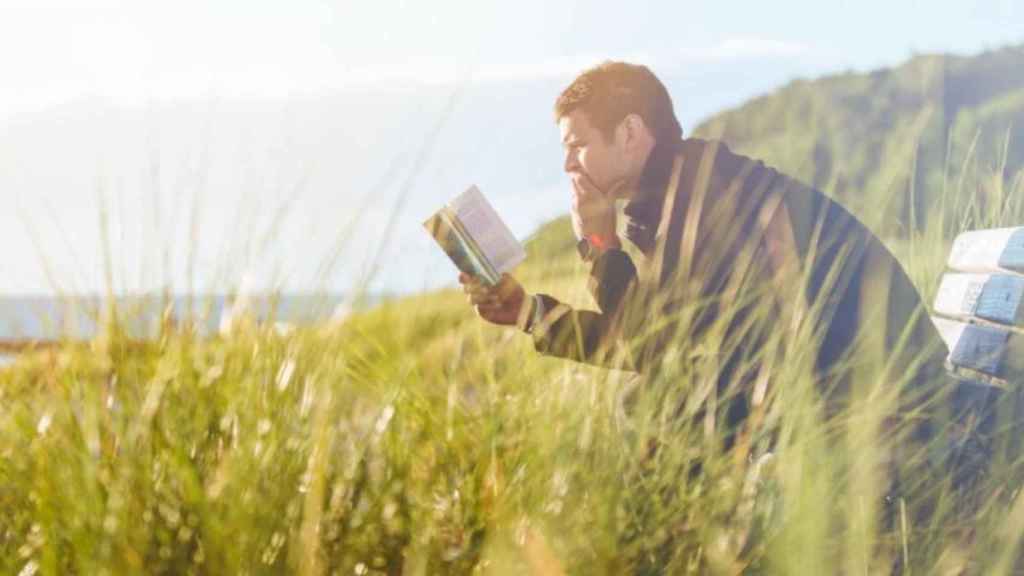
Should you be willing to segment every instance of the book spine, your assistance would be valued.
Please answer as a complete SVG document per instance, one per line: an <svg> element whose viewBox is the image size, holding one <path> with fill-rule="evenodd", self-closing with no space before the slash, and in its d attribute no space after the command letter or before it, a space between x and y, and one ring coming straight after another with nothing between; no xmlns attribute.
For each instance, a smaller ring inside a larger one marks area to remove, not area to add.
<svg viewBox="0 0 1024 576"><path fill-rule="evenodd" d="M496 270L493 265L485 255L473 237L468 232L455 212L446 208L444 212L450 224L466 247L469 254L473 257L482 276L489 285L497 285L500 281L501 276Z"/></svg>

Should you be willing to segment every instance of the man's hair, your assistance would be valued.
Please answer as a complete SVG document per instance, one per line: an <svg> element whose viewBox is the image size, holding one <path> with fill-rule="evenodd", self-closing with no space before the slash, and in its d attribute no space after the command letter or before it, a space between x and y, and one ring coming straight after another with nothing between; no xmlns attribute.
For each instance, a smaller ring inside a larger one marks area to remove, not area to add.
<svg viewBox="0 0 1024 576"><path fill-rule="evenodd" d="M591 122L605 137L610 139L619 123L629 114L636 113L641 117L658 142L663 142L681 139L682 131L674 112L672 101L664 85L646 66L613 61L607 61L581 73L558 97L555 104L555 122L576 110L582 110Z"/></svg>

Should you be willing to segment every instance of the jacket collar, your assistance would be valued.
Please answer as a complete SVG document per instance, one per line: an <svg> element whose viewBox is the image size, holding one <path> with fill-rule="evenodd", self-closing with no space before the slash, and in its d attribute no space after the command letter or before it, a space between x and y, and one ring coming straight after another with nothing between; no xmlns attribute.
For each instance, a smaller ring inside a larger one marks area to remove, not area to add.
<svg viewBox="0 0 1024 576"><path fill-rule="evenodd" d="M667 185L671 176L673 160L682 147L681 139L668 142L657 142L649 155L640 178L635 196L627 203L624 209L626 220L626 237L646 255L650 255L654 247L654 241L661 215Z"/></svg>

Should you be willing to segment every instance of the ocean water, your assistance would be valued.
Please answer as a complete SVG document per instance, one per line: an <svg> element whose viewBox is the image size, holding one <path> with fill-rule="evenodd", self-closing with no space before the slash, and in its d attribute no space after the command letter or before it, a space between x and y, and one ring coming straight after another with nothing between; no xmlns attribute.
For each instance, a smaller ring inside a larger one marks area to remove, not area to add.
<svg viewBox="0 0 1024 576"><path fill-rule="evenodd" d="M119 320L131 337L144 338L156 336L165 317L179 323L189 321L202 334L213 334L230 324L232 318L244 313L264 322L298 325L341 319L352 310L371 306L381 301L383 297L366 297L353 305L341 294L281 294L249 296L212 295L191 297L179 295L168 298L153 296L135 296L115 298L115 308ZM0 297L0 341L50 341L63 338L87 340L95 336L102 319L112 310L105 299L94 296L59 298L40 296ZM13 361L12 356L0 354L0 367Z"/></svg>

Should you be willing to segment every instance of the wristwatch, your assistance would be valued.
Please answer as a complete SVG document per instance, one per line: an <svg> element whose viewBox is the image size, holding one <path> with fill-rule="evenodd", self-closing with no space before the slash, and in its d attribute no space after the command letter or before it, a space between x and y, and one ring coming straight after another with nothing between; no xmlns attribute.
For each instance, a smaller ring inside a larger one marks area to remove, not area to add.
<svg viewBox="0 0 1024 576"><path fill-rule="evenodd" d="M576 245L577 251L581 259L586 262L591 262L597 257L598 253L597 249L592 242L588 238L584 237L579 240Z"/></svg>
<svg viewBox="0 0 1024 576"><path fill-rule="evenodd" d="M611 248L619 246L617 242L613 243L596 234L585 236L577 242L577 251L582 259L586 262L592 262L605 251ZM612 240L618 240L613 237Z"/></svg>

